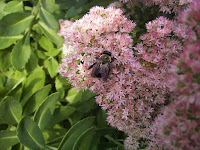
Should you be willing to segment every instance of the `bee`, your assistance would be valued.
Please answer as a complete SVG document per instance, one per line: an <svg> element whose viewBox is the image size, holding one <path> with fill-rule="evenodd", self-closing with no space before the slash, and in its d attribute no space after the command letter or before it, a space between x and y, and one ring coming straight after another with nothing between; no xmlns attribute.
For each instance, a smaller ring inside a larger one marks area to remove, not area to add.
<svg viewBox="0 0 200 150"><path fill-rule="evenodd" d="M111 63L116 59L113 57L111 57L111 52L108 51L104 51L99 58L97 56L96 60L97 58L97 62L96 62L88 68L89 71L92 67L93 68L91 74L92 77L103 78L101 79L105 82L107 80L110 70L110 63Z"/></svg>
<svg viewBox="0 0 200 150"><path fill-rule="evenodd" d="M141 66L146 67L154 68L157 67L157 64L152 63L145 60L141 58L139 58L139 62Z"/></svg>

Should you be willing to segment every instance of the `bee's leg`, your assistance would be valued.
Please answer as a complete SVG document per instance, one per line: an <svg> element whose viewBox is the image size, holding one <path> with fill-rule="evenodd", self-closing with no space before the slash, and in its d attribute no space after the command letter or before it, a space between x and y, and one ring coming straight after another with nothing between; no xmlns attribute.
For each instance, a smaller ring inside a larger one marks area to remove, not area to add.
<svg viewBox="0 0 200 150"><path fill-rule="evenodd" d="M97 63L95 62L94 64L90 66L87 70L91 70L89 69L93 68L93 66Z"/></svg>

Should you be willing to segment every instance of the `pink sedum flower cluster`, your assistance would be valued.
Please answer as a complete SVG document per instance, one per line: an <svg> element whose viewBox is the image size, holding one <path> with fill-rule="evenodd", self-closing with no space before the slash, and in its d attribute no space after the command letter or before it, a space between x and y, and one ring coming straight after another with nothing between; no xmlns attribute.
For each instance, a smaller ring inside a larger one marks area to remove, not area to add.
<svg viewBox="0 0 200 150"><path fill-rule="evenodd" d="M135 23L128 19L122 14L122 10L111 7L105 8L96 6L90 9L89 13L73 23L69 27L69 22L62 22L59 34L65 37L65 42L63 48L63 52L65 56L62 60L59 69L61 76L67 77L69 82L78 90L89 90L97 94L96 101L108 115L107 121L111 126L116 127L129 135L124 144L127 150L138 149L140 140L148 141L152 140L152 147L157 146L160 148L164 147L171 148L162 145L160 141L165 140L165 137L161 133L164 129L166 123L171 121L164 115L156 118L161 112L170 116L169 110L175 111L175 105L185 106L179 108L180 112L185 113L187 118L187 113L183 111L188 108L187 101L188 95L177 99L186 99L179 103L173 104L177 95L185 94L189 91L192 96L191 100L196 101L196 97L199 97L199 93L195 96L191 94L200 89L197 83L187 87L191 78L195 77L189 73L181 76L170 71L176 69L173 65L176 59L181 55L182 66L192 68L197 75L200 69L198 65L199 61L199 42L193 42L199 38L200 29L198 23L199 21L198 8L194 9L195 3L192 10L183 13L188 18L180 18L187 24L194 24L197 32L198 36L193 32L188 32L189 27L180 23L170 20L164 17L160 17L146 24L147 29L147 33L140 37L142 42L137 44L134 48L136 52L133 52L133 41L129 33L135 28ZM96 57L100 57L104 51L109 51L115 59L111 64L111 69L107 81L103 82L101 78L95 78L91 76L92 69L88 70L91 65L96 62ZM177 131L170 132L173 129L166 129L171 133L165 144L169 144L170 139ZM199 106L198 102L198 107L194 106L191 112L199 114L197 109ZM185 89L178 86L182 81L186 82ZM184 52L182 55L183 47L183 43L188 44L184 48ZM192 129L197 124L190 124ZM176 117L175 113L170 118ZM177 87L176 93L172 94ZM190 54L190 49L194 50ZM179 62L176 67L180 67ZM166 104L167 109L163 109ZM191 56L196 59L190 59ZM198 15L190 15L193 13ZM154 123L155 117L157 121Z"/></svg>
<svg viewBox="0 0 200 150"><path fill-rule="evenodd" d="M141 36L140 38L142 42L137 44L135 48L136 52L135 53L140 64L135 72L134 79L134 85L138 88L133 91L135 101L129 102L130 105L135 106L132 119L131 124L128 129L127 132L129 136L125 142L125 148L128 150L137 149L139 144L139 140L143 139L148 141L151 133L150 127L153 122L155 117L160 113L162 107L174 99L169 90L170 86L169 82L171 65L178 56L182 52L184 37L186 37L186 26L176 23L164 17L160 17L146 24L147 29L147 33Z"/></svg>
<svg viewBox="0 0 200 150"><path fill-rule="evenodd" d="M128 8L130 6L135 6L133 5L141 2L145 4L147 6L158 5L160 7L160 11L168 13L172 14L171 13L173 12L177 14L178 13L183 9L194 0L119 0L120 2L127 3Z"/></svg>
<svg viewBox="0 0 200 150"><path fill-rule="evenodd" d="M200 22L199 24L200 18L200 0L192 3L187 10L182 12L180 16L179 20L184 23L190 25L188 28L188 36L184 43L183 53L179 56L181 57L174 62L174 67L172 71L171 82L171 91L173 91L176 96L175 100L165 108L162 110L163 115L159 116L152 127L152 136L154 139L151 144L152 144L150 149L155 149L158 147L166 149L175 150L189 149L194 150L200 150L200 64Z"/></svg>
<svg viewBox="0 0 200 150"><path fill-rule="evenodd" d="M125 16L123 16L121 10L110 7L106 9L98 6L91 8L89 13L84 16L81 19L74 22L73 25L66 29L63 34L65 39L65 43L63 49L64 53L67 54L62 60L59 70L62 76L68 77L68 81L71 82L74 87L79 90L90 90L95 93L100 94L106 93L110 90L117 90L115 85L125 81L123 77L130 73L131 67L133 63L133 58L132 43L133 41L129 35L129 34L133 29L135 25L132 21L128 20ZM108 51L112 53L112 57L115 57L115 61L110 64L112 68L108 78L107 82L103 82L100 78L95 78L91 77L91 70L88 70L89 66L96 62L96 57L100 57L100 56L104 51ZM112 91L113 96L120 93L118 91ZM103 109L107 108L106 104Z"/></svg>

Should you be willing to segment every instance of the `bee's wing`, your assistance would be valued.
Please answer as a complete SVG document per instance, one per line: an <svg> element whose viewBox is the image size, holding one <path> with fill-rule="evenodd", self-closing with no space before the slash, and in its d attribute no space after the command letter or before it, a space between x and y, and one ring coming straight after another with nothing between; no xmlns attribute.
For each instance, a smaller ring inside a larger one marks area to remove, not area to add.
<svg viewBox="0 0 200 150"><path fill-rule="evenodd" d="M93 66L92 72L91 75L92 77L96 77L101 78L100 69L100 63L98 62L99 63L95 63Z"/></svg>
<svg viewBox="0 0 200 150"><path fill-rule="evenodd" d="M101 66L101 70L100 71L101 77L103 81L106 81L108 77L110 69L110 67L109 63L105 63L107 64L104 64Z"/></svg>

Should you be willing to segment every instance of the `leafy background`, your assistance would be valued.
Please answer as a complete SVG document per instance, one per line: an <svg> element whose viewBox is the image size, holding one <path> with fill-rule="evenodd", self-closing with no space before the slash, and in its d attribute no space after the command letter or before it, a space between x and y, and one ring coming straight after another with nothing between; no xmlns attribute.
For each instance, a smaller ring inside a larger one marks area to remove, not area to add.
<svg viewBox="0 0 200 150"><path fill-rule="evenodd" d="M64 19L73 20L81 18L91 7L96 5L107 7L113 0L27 0L1 0L0 3L0 142L1 150L29 150L27 149L40 150L44 149L47 150L90 150L98 150L96 149L105 150L123 149L123 142L126 137L124 133L108 126L106 120L106 115L95 102L95 94L88 91L81 91L77 92L74 88L72 88L65 78L61 78L58 72L58 66L63 56L62 53L63 38L58 35L59 26L58 19ZM159 15L157 8L150 8L152 11L136 8L135 16L130 16L137 24L136 29L132 35L136 43L139 36L145 32L145 23Z"/></svg>

